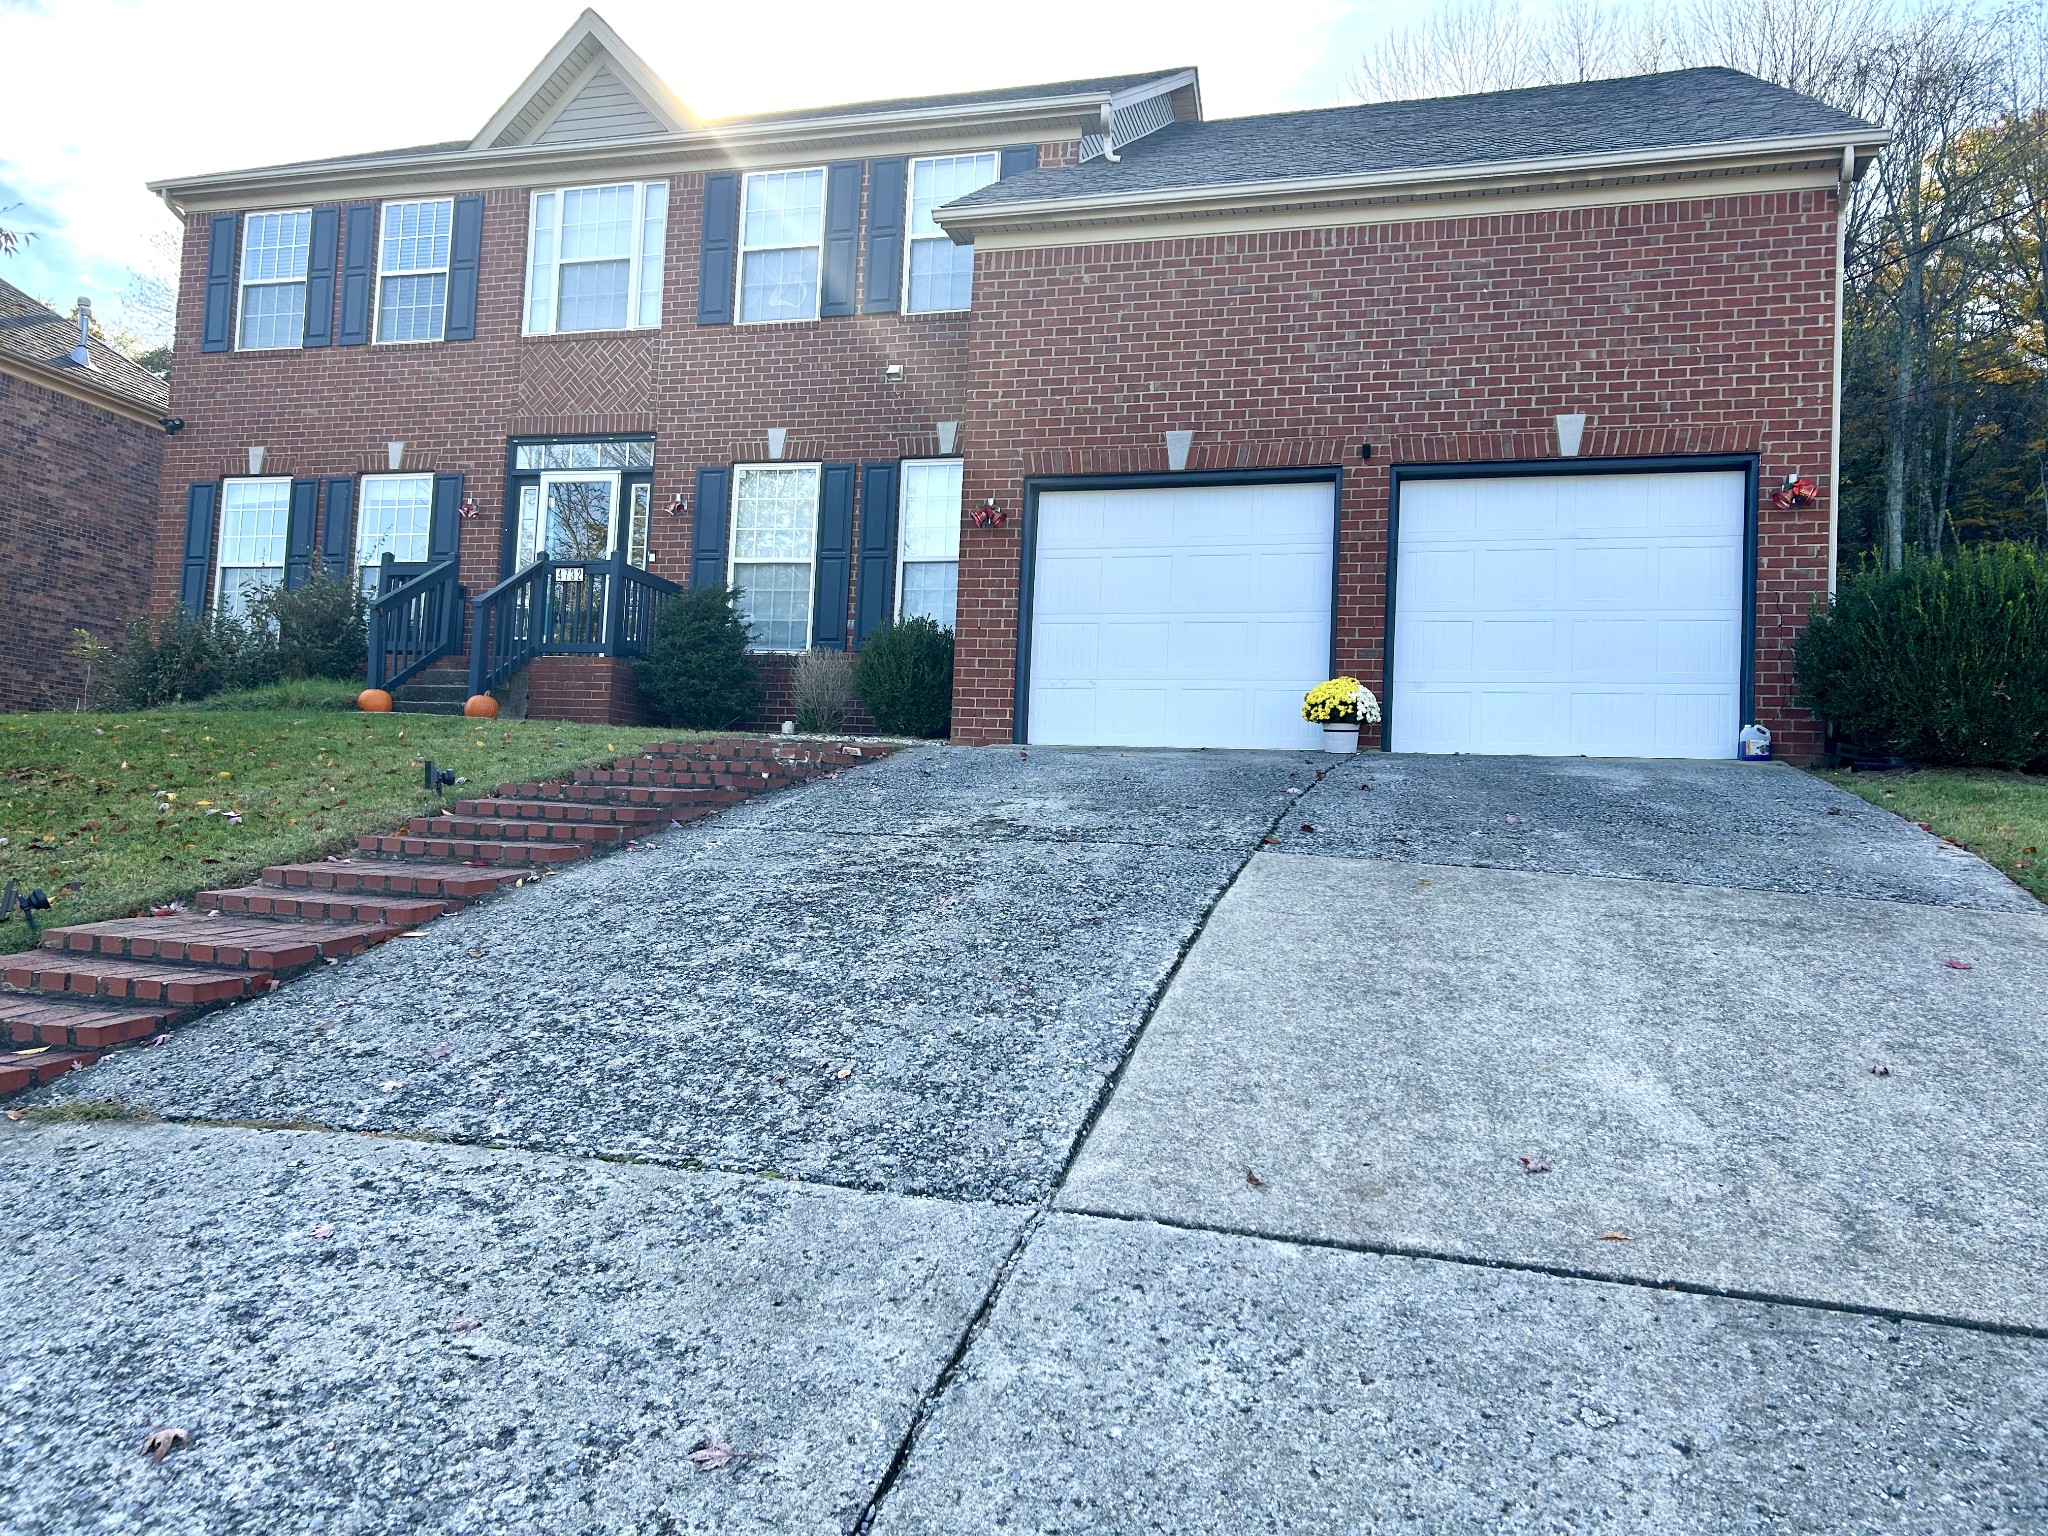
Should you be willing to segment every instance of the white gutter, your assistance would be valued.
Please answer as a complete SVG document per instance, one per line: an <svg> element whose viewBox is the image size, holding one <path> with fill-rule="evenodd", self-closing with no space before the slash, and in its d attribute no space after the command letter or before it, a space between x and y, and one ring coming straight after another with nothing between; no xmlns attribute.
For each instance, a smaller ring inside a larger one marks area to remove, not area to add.
<svg viewBox="0 0 2048 1536"><path fill-rule="evenodd" d="M613 163L698 155L724 159L732 149L806 148L836 139L869 139L957 125L963 131L996 125L1074 129L1097 118L1112 97L1106 91L905 109L878 113L851 113L706 126L690 132L567 145L528 145L478 151L467 147L406 156L384 154L256 168L147 182L147 187L180 213L183 201L286 186L312 188L364 180L415 179L448 172L448 179L512 170L542 174L554 165L584 171Z"/></svg>
<svg viewBox="0 0 2048 1536"><path fill-rule="evenodd" d="M1098 217L1189 215L1259 206L1384 196L1421 189L1439 190L1526 178L1548 180L1592 173L1639 172L1677 166L1745 165L1839 150L1863 163L1892 138L1888 130L1876 129L1849 136L1838 133L1660 148L1652 150L1533 159L1184 187L1110 191L1077 198L1046 198L982 205L947 205L933 216L956 240L972 232Z"/></svg>

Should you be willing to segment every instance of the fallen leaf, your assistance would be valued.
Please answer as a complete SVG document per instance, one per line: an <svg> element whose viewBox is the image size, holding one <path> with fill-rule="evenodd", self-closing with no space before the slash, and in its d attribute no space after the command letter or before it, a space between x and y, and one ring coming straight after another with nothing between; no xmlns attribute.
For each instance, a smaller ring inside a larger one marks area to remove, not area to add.
<svg viewBox="0 0 2048 1536"><path fill-rule="evenodd" d="M1253 1188L1264 1188L1264 1181L1260 1179L1254 1171L1247 1170L1245 1176L1246 1183Z"/></svg>
<svg viewBox="0 0 2048 1536"><path fill-rule="evenodd" d="M1374 787L1368 782L1359 784L1359 789L1362 791L1369 791Z"/></svg>
<svg viewBox="0 0 2048 1536"><path fill-rule="evenodd" d="M1872 1066L1868 1069L1871 1075L1879 1077L1889 1077L1891 1074L1889 1067L1881 1064Z"/></svg>
<svg viewBox="0 0 2048 1536"><path fill-rule="evenodd" d="M717 1470L742 1457L730 1444L720 1441L704 1440L685 1457L702 1473Z"/></svg>
<svg viewBox="0 0 2048 1536"><path fill-rule="evenodd" d="M22 1111L10 1109L6 1112L6 1118L10 1121L19 1122L24 1118Z"/></svg>
<svg viewBox="0 0 2048 1536"><path fill-rule="evenodd" d="M1506 824L1512 826L1520 824L1519 818L1513 815L1506 815L1505 820Z"/></svg>
<svg viewBox="0 0 2048 1536"><path fill-rule="evenodd" d="M486 951L479 949L471 949L466 952L468 958L482 958L486 957Z"/></svg>
<svg viewBox="0 0 2048 1536"><path fill-rule="evenodd" d="M1304 833L1314 833L1317 829L1311 824L1304 823L1300 825L1299 830Z"/></svg>
<svg viewBox="0 0 2048 1536"><path fill-rule="evenodd" d="M1518 1160L1529 1174L1548 1173L1551 1169L1551 1165L1541 1158L1520 1157Z"/></svg>
<svg viewBox="0 0 2048 1536"><path fill-rule="evenodd" d="M142 1443L141 1452L152 1457L153 1461L161 1463L171 1450L187 1446L190 1442L190 1432L182 1426L164 1426L153 1430Z"/></svg>
<svg viewBox="0 0 2048 1536"><path fill-rule="evenodd" d="M314 1228L311 1234L314 1238L323 1240L333 1237L334 1229L331 1224L323 1223Z"/></svg>
<svg viewBox="0 0 2048 1536"><path fill-rule="evenodd" d="M481 1326L481 1320L471 1316L464 1316L456 1318L451 1325L452 1331L458 1334L465 1334L472 1331Z"/></svg>
<svg viewBox="0 0 2048 1536"><path fill-rule="evenodd" d="M404 1086L402 1080L383 1080L378 1086L382 1092L392 1092Z"/></svg>
<svg viewBox="0 0 2048 1536"><path fill-rule="evenodd" d="M1598 1240L1624 1242L1633 1240L1629 1234L1617 1231L1610 1231L1599 1234Z"/></svg>
<svg viewBox="0 0 2048 1536"><path fill-rule="evenodd" d="M1261 838L1261 845L1278 845L1281 840L1277 837L1268 835Z"/></svg>
<svg viewBox="0 0 2048 1536"><path fill-rule="evenodd" d="M437 1060L445 1058L452 1052L452 1045L444 1042L425 1050L424 1054L428 1059Z"/></svg>
<svg viewBox="0 0 2048 1536"><path fill-rule="evenodd" d="M1973 970L1973 963L1953 957L1946 958L1945 964L1948 968L1956 970Z"/></svg>
<svg viewBox="0 0 2048 1536"><path fill-rule="evenodd" d="M848 1079L852 1074L853 1069L849 1066L841 1069L835 1074L837 1079L842 1080Z"/></svg>
<svg viewBox="0 0 2048 1536"><path fill-rule="evenodd" d="M1841 815L1842 811L1840 807L1830 807L1827 812L1828 815L1835 816Z"/></svg>

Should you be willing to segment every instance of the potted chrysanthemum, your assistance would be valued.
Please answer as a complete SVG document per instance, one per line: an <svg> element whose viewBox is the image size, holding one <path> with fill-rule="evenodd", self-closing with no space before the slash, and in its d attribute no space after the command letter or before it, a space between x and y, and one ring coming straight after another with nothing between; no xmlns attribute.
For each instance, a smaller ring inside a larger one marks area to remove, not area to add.
<svg viewBox="0 0 2048 1536"><path fill-rule="evenodd" d="M1356 679L1347 676L1333 679L1317 685L1304 697L1303 719L1323 726L1324 750L1342 753L1356 753L1361 723L1377 724L1381 718L1377 698Z"/></svg>

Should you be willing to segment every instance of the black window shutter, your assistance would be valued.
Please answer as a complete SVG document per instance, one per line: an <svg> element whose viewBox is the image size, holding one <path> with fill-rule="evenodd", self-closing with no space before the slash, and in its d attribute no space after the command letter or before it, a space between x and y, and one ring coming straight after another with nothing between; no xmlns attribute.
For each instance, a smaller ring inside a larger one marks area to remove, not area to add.
<svg viewBox="0 0 2048 1536"><path fill-rule="evenodd" d="M319 484L316 478L300 478L291 482L287 529L284 581L286 590L295 590L304 585L311 573Z"/></svg>
<svg viewBox="0 0 2048 1536"><path fill-rule="evenodd" d="M854 642L856 647L864 644L870 633L892 621L896 546L898 464L892 461L862 465L858 593Z"/></svg>
<svg viewBox="0 0 2048 1536"><path fill-rule="evenodd" d="M899 308L906 211L905 186L907 162L904 158L876 159L868 163L869 201L867 228L866 277L862 310L866 313L893 313Z"/></svg>
<svg viewBox="0 0 2048 1536"><path fill-rule="evenodd" d="M845 650L855 483L854 464L825 464L822 469L821 505L818 532L812 646L816 649Z"/></svg>
<svg viewBox="0 0 2048 1536"><path fill-rule="evenodd" d="M346 211L343 234L340 319L337 341L340 346L368 344L371 307L371 288L375 238L375 205L364 203L349 206Z"/></svg>
<svg viewBox="0 0 2048 1536"><path fill-rule="evenodd" d="M701 325L728 324L732 322L736 273L740 188L738 172L713 172L705 177L701 240L697 323Z"/></svg>
<svg viewBox="0 0 2048 1536"><path fill-rule="evenodd" d="M455 556L459 546L459 521L463 492L464 476L459 473L439 474L434 476L432 512L430 527L429 562L436 563Z"/></svg>
<svg viewBox="0 0 2048 1536"><path fill-rule="evenodd" d="M857 311L856 276L863 166L859 161L833 163L828 167L820 315L825 316L851 316Z"/></svg>
<svg viewBox="0 0 2048 1536"><path fill-rule="evenodd" d="M731 470L727 466L699 467L696 478L690 583L692 589L725 582L727 574L726 554Z"/></svg>
<svg viewBox="0 0 2048 1536"><path fill-rule="evenodd" d="M1000 152L999 178L1005 178L1037 168L1039 161L1039 147L1036 143L1004 147Z"/></svg>
<svg viewBox="0 0 2048 1536"><path fill-rule="evenodd" d="M321 531L320 554L322 566L338 579L344 578L352 561L353 543L353 508L355 481L347 476L327 479L325 490L325 513Z"/></svg>
<svg viewBox="0 0 2048 1536"><path fill-rule="evenodd" d="M340 209L336 204L313 209L310 229L303 346L310 348L330 346L333 337L336 273L339 237Z"/></svg>
<svg viewBox="0 0 2048 1536"><path fill-rule="evenodd" d="M205 609L219 486L213 481L188 485L187 523L179 602L186 613L200 614Z"/></svg>
<svg viewBox="0 0 2048 1536"><path fill-rule="evenodd" d="M202 352L223 352L231 350L237 227L237 215L216 213L209 221L202 337Z"/></svg>
<svg viewBox="0 0 2048 1536"><path fill-rule="evenodd" d="M444 335L448 341L474 340L479 277L483 199L480 194L454 199L446 315Z"/></svg>

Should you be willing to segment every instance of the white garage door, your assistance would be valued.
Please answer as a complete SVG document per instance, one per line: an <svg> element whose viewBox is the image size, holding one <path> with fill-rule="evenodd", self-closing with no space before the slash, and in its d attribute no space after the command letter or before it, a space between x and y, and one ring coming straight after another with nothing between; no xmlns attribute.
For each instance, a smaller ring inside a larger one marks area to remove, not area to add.
<svg viewBox="0 0 2048 1536"><path fill-rule="evenodd" d="M1399 493L1391 736L1399 751L1732 758L1740 725L1746 476L1739 471L1406 480Z"/></svg>
<svg viewBox="0 0 2048 1536"><path fill-rule="evenodd" d="M1334 487L1309 484L1045 492L1039 497L1029 645L1028 740L1038 743L1202 747L1292 748L1320 745L1320 730L1300 720L1301 695L1327 676L1331 652Z"/></svg>

